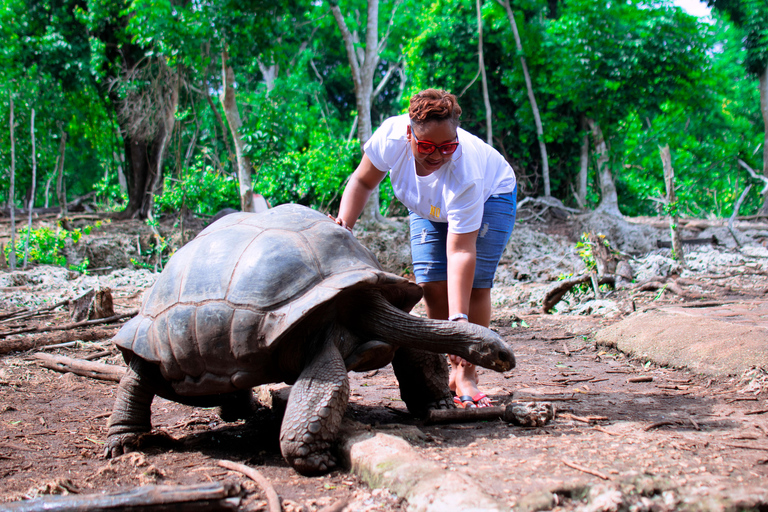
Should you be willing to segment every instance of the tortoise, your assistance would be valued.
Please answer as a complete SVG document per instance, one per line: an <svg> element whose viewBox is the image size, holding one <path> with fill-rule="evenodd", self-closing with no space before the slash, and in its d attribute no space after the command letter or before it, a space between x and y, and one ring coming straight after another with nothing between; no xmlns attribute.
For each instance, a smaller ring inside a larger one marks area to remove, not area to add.
<svg viewBox="0 0 768 512"><path fill-rule="evenodd" d="M348 371L369 371L392 363L405 404L411 413L423 415L430 409L453 407L444 352L456 354L475 364L498 371L507 371L516 365L513 352L494 331L473 324L431 320L408 314L422 296L421 288L407 279L384 271L373 254L348 231L319 212L300 205L282 205L261 213L232 213L213 223L174 254L145 297L138 315L125 324L113 339L129 366L119 385L109 427L105 456L112 457L134 449L139 436L151 429L151 403L155 395L188 405L205 406L220 405L223 420L247 416L254 386L270 383L293 383L281 427L280 444L283 457L297 471L306 475L325 473L337 465L331 449L347 406L349 394Z"/></svg>

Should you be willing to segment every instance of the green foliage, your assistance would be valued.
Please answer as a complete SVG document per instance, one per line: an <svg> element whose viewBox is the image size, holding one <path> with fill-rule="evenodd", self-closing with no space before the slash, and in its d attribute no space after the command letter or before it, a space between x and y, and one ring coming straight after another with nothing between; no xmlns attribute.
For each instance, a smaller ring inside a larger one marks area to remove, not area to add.
<svg viewBox="0 0 768 512"><path fill-rule="evenodd" d="M181 211L183 206L195 213L201 215L213 215L221 209L227 207L239 208L240 202L237 180L232 176L220 173L198 161L195 166L184 172L180 178L165 177L162 194L155 197L155 208L162 213L171 213Z"/></svg>
<svg viewBox="0 0 768 512"><path fill-rule="evenodd" d="M53 2L2 0L0 10L0 198L19 207L32 185L31 109L36 111L37 176L35 206L57 199L44 190L56 167L60 137L66 132L65 181L69 199L96 191L98 207L112 212L125 207L128 198L117 183L118 166L127 174L129 189L136 184L130 170L132 156L120 110L130 93L150 91L154 72L164 66L180 83L176 122L161 167L164 183L155 202L157 212L170 213L185 206L201 216L239 205L232 138L218 97L221 87L220 53L226 46L234 72L246 154L254 165L254 189L273 203L298 202L325 210L336 209L345 181L361 158L357 140L348 140L357 105L347 55L327 2L267 0L182 3L165 0L57 0ZM568 203L578 170L583 115L598 120L610 147L610 164L624 215L654 215L665 190L658 146L670 145L677 180L678 212L681 216L727 216L747 183L758 184L737 164L738 158L761 170L764 131L756 76L768 63L767 13L765 0L713 0L715 24L704 24L663 0L658 2L510 0L544 126L553 195ZM478 72L476 11L472 0L436 1L386 0L379 5L379 33L383 44L374 87L391 66L403 66L370 105L374 129L386 117L406 111L409 95L426 87L441 87L460 95L463 127L485 139L485 109ZM542 188L538 141L517 49L505 10L494 0L482 2L484 50L493 115L494 143L518 173L522 196L539 194ZM350 29L364 41L366 3L361 0L340 0ZM9 97L14 96L16 196L8 198L10 160ZM380 190L383 213L403 214L386 179ZM741 209L751 215L763 205L759 186L754 186ZM587 205L600 202L592 154ZM140 114L156 126L158 117L150 101ZM128 81L124 73L129 70L143 70Z"/></svg>
<svg viewBox="0 0 768 512"><path fill-rule="evenodd" d="M592 271L596 270L596 262L593 253L593 244L590 238L590 234L585 232L580 237L580 238L576 245L577 254L585 265L588 271ZM598 233L597 237L601 239L605 243L606 247L610 247L604 235Z"/></svg>
<svg viewBox="0 0 768 512"><path fill-rule="evenodd" d="M74 245L78 243L82 236L90 234L95 226L86 226L81 229L66 230L58 226L54 229L44 225L38 228L30 230L25 227L19 228L15 246L16 258L18 262L23 261L28 238L29 252L28 261L32 263L62 266L67 266L67 262L63 252L68 242ZM85 259L78 265L71 265L67 268L84 274L89 261ZM13 248L10 244L4 248L6 259ZM101 223L97 222L95 228L99 228Z"/></svg>

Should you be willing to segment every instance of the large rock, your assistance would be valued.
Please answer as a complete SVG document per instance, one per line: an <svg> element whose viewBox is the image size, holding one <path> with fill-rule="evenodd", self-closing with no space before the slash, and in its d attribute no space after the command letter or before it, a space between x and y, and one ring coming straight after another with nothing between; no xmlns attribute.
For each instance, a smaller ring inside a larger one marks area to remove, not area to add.
<svg viewBox="0 0 768 512"><path fill-rule="evenodd" d="M635 313L620 322L599 331L596 336L596 342L613 346L626 353L651 360L659 364L688 368L698 373L716 376L738 375L753 367L768 368L768 301L748 301L709 307L693 307L669 306Z"/></svg>

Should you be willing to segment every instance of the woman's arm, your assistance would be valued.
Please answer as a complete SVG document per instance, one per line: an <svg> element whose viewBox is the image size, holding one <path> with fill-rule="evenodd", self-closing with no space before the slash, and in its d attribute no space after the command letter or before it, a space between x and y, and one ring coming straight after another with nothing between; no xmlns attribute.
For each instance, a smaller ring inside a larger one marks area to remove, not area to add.
<svg viewBox="0 0 768 512"><path fill-rule="evenodd" d="M449 316L469 313L470 296L472 291L476 260L476 243L478 231L461 234L448 232L446 250L447 251L448 297Z"/></svg>
<svg viewBox="0 0 768 512"><path fill-rule="evenodd" d="M382 182L387 173L375 167L367 155L364 154L360 164L352 175L343 193L337 218L335 219L336 223L351 230L355 224L372 192Z"/></svg>

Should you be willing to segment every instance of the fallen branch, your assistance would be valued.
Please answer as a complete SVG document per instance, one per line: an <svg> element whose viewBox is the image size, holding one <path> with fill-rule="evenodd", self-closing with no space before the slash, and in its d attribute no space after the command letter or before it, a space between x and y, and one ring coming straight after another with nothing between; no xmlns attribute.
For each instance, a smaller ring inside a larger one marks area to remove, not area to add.
<svg viewBox="0 0 768 512"><path fill-rule="evenodd" d="M726 443L723 445L731 448L746 449L752 450L767 451L768 451L768 447L752 446L746 445L732 444Z"/></svg>
<svg viewBox="0 0 768 512"><path fill-rule="evenodd" d="M660 421L651 424L644 428L644 431L650 431L650 430L664 426L669 426L678 424L676 423L678 422L670 421Z"/></svg>
<svg viewBox="0 0 768 512"><path fill-rule="evenodd" d="M41 313L47 312L68 304L71 302L67 299L59 302L53 305L33 310L25 309L20 310L0 316L0 322L9 322L31 317Z"/></svg>
<svg viewBox="0 0 768 512"><path fill-rule="evenodd" d="M126 318L135 316L138 312L138 310L132 310L126 313L119 314L106 318L82 321L58 326L47 326L21 329L0 333L0 340L11 335L46 332L54 331L69 330L94 325L110 323Z"/></svg>
<svg viewBox="0 0 768 512"><path fill-rule="evenodd" d="M706 298L706 295L699 294L685 291L674 281L672 282L666 282L655 280L653 281L639 283L632 288L635 291L654 291L662 289L665 291L670 291L679 296L692 299Z"/></svg>
<svg viewBox="0 0 768 512"><path fill-rule="evenodd" d="M39 361L42 366L63 373L72 373L83 376L101 380L119 382L125 372L125 368L121 366L112 365L84 360L71 358L65 356L42 353L37 353L32 356Z"/></svg>
<svg viewBox="0 0 768 512"><path fill-rule="evenodd" d="M623 434L612 432L598 425L599 426L594 426L593 429L612 436L620 436Z"/></svg>
<svg viewBox="0 0 768 512"><path fill-rule="evenodd" d="M554 416L555 410L551 403L543 402L530 402L526 403L519 403L502 406L429 410L425 424L473 422L478 421L485 421L501 419L510 424L526 427L540 427L546 425Z"/></svg>
<svg viewBox="0 0 768 512"><path fill-rule="evenodd" d="M563 460L563 464L573 469L595 476L604 480L610 480L610 477L598 471L590 469L580 465L570 462Z"/></svg>
<svg viewBox="0 0 768 512"><path fill-rule="evenodd" d="M280 503L280 499L272 484L258 471L245 465L226 460L219 460L218 465L225 468L241 473L257 483L266 496L268 503L268 508L269 512L281 512L282 508Z"/></svg>
<svg viewBox="0 0 768 512"><path fill-rule="evenodd" d="M10 512L41 512L46 511L67 512L77 512L85 510L113 511L117 512L133 511L184 510L185 512L234 511L238 510L241 502L239 486L230 482L218 483L219 482L181 486L159 486L153 485L141 487L126 491L107 494L99 494L56 496L48 496L35 499L3 504L4 510Z"/></svg>
<svg viewBox="0 0 768 512"><path fill-rule="evenodd" d="M740 249L743 245L740 239L734 226L734 222L738 214L738 212L744 199L751 189L752 185L748 184L734 205L733 212L728 222L728 228L736 243Z"/></svg>
<svg viewBox="0 0 768 512"><path fill-rule="evenodd" d="M561 413L563 414L558 414L558 416L580 422L589 424L593 422L600 421L605 421L610 418L603 416L592 416L584 417L578 416L568 413Z"/></svg>
<svg viewBox="0 0 768 512"><path fill-rule="evenodd" d="M586 284L591 282L592 276L587 274L560 281L547 291L542 304L542 311L547 314L562 298L566 294L575 286L582 284ZM615 285L615 276L604 276L599 278L598 285L602 285L606 284Z"/></svg>
<svg viewBox="0 0 768 512"><path fill-rule="evenodd" d="M718 240L714 235L707 238L697 238L681 239L681 243L684 245L718 245ZM670 241L657 240L656 245L659 248L672 248L672 242Z"/></svg>
<svg viewBox="0 0 768 512"><path fill-rule="evenodd" d="M627 379L628 384L629 383L635 383L650 382L654 381L652 376L640 376L638 377L632 377Z"/></svg>
<svg viewBox="0 0 768 512"><path fill-rule="evenodd" d="M0 356L12 352L20 352L34 349L45 350L70 346L81 342L102 341L111 338L114 333L107 329L92 328L88 330L67 332L56 339L52 337L44 335L21 337L3 340L0 339ZM68 339L69 341L62 343L55 343L61 339Z"/></svg>

